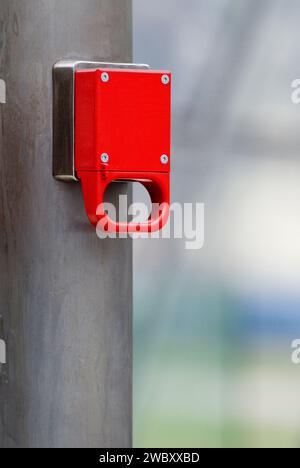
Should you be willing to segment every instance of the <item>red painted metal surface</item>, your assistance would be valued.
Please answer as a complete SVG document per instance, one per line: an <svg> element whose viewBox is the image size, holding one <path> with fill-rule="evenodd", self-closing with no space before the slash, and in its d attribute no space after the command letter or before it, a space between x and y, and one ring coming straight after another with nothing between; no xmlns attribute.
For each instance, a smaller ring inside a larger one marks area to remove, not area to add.
<svg viewBox="0 0 300 468"><path fill-rule="evenodd" d="M77 71L75 79L75 164L77 176L81 180L87 214L93 226L99 224L107 231L120 232L151 232L161 229L168 221L170 198L170 149L171 79L171 72L142 70L112 69L85 70ZM149 192L154 208L149 219L141 223L119 223L109 219L103 207L105 190L109 184L116 180L141 182ZM161 159L162 155L168 155L168 162L164 164ZM101 161L102 154L108 155L108 162ZM158 204L162 205L157 209Z"/></svg>

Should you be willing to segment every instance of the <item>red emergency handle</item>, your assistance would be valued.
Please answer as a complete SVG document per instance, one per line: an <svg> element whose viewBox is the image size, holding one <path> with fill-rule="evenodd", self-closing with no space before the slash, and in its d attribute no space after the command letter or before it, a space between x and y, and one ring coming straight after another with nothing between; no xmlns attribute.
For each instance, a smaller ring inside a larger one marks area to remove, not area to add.
<svg viewBox="0 0 300 468"><path fill-rule="evenodd" d="M79 171L77 175L81 181L84 197L86 210L90 221L94 226L100 227L105 231L120 233L129 232L133 233L136 232L154 232L163 228L166 224L168 220L170 211L170 173L166 172L130 172L102 171ZM139 182L148 190L152 203L153 209L148 220L139 223L135 222L118 222L111 219L105 210L104 196L108 185L115 181L132 181Z"/></svg>

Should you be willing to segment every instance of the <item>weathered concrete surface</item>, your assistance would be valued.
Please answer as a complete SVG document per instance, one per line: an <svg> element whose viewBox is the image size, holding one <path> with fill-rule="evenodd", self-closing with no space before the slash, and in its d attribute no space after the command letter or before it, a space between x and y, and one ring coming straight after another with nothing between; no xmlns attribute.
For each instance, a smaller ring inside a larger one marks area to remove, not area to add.
<svg viewBox="0 0 300 468"><path fill-rule="evenodd" d="M56 182L52 177L52 64L62 58L81 58L114 61L131 61L131 0L0 0L0 78L5 80L7 89L6 104L0 104L0 306L2 337L7 345L7 364L0 368L0 447L125 447L131 445L132 277L132 246L129 240L100 241L87 221L80 187Z"/></svg>

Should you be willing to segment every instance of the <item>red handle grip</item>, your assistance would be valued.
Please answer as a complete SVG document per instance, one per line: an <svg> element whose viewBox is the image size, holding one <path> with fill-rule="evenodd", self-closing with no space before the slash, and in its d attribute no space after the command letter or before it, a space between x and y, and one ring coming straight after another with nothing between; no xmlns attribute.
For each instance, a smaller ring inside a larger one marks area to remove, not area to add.
<svg viewBox="0 0 300 468"><path fill-rule="evenodd" d="M154 232L163 228L168 221L170 209L170 173L148 173L136 172L138 173L103 171L80 171L77 176L81 180L85 203L86 210L90 221L94 226L101 226L104 231L111 232ZM105 210L104 201L104 195L107 188L110 183L117 180L140 182L148 190L154 208L148 220L140 223L132 222L117 222L109 218Z"/></svg>

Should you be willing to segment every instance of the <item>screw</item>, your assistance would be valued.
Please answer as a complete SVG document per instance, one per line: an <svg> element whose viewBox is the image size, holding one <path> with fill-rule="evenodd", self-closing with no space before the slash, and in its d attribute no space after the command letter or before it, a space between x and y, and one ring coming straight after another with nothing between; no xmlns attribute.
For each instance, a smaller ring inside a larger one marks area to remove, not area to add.
<svg viewBox="0 0 300 468"><path fill-rule="evenodd" d="M101 80L106 83L107 82L109 81L109 74L107 72L103 72L101 75Z"/></svg>
<svg viewBox="0 0 300 468"><path fill-rule="evenodd" d="M108 163L109 159L109 155L107 153L103 153L101 156L101 159L102 163Z"/></svg>
<svg viewBox="0 0 300 468"><path fill-rule="evenodd" d="M162 75L162 76L161 80L164 85L165 85L169 84L170 80L169 76L167 75Z"/></svg>
<svg viewBox="0 0 300 468"><path fill-rule="evenodd" d="M164 154L165 155L162 155L160 159L162 164L166 165L166 163L167 165L169 161L169 157L168 156Z"/></svg>

